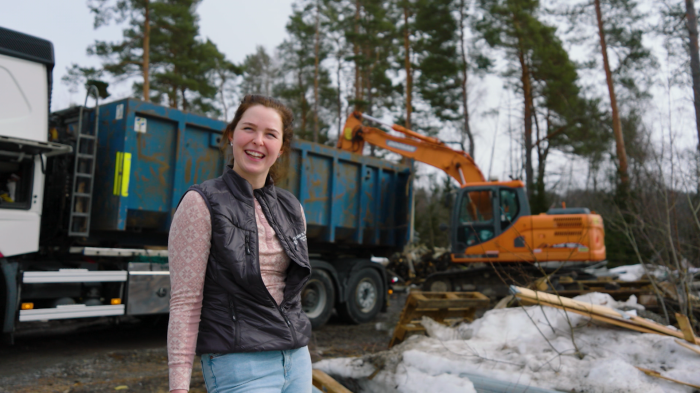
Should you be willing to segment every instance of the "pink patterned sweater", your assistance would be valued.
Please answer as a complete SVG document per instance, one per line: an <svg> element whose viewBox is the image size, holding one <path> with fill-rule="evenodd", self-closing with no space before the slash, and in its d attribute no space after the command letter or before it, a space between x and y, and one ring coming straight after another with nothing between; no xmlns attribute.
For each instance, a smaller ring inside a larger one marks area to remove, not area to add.
<svg viewBox="0 0 700 393"><path fill-rule="evenodd" d="M170 390L181 389L189 389L202 305L204 280L211 242L211 220L209 211L201 195L196 192L187 192L173 218L169 234L168 247L171 288L170 313L167 341ZM264 284L278 304L282 302L285 285L286 271L290 262L273 229L268 223L258 202L255 200L255 214L258 232L260 270Z"/></svg>

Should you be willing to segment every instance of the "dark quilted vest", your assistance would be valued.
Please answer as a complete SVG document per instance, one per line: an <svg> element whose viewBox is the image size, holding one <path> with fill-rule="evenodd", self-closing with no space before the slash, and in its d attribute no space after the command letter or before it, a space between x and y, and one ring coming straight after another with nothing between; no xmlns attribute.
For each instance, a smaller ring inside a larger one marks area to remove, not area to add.
<svg viewBox="0 0 700 393"><path fill-rule="evenodd" d="M265 187L253 191L251 184L229 168L221 177L193 186L189 189L199 192L207 203L211 214L212 229L211 250L206 270L201 318L196 350L197 354L211 353L249 352L294 349L307 345L311 334L311 324L301 308L300 293L311 273L306 241L304 221L299 201L289 192L275 187L269 177ZM258 200L268 222L275 232L284 250L291 260L287 273L283 302L278 306L263 283L258 258L258 237L253 198Z"/></svg>

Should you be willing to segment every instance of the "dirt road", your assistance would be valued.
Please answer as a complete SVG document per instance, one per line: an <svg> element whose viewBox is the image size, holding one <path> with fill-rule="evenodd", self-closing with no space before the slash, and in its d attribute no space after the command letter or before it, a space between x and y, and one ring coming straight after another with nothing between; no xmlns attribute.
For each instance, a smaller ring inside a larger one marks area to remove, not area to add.
<svg viewBox="0 0 700 393"><path fill-rule="evenodd" d="M0 392L40 393L49 392L71 393L106 392L168 392L167 352L165 348L166 340L167 320L161 319L104 328L92 328L86 331L57 335L46 335L18 338L13 347L0 347ZM314 331L309 347L314 361L324 358L354 356L381 351L386 348L392 331L405 301L405 294L395 294L391 296L391 305L387 313L381 313L375 321L359 325L345 325L333 317L326 326ZM191 392L196 393L206 392L198 357L194 363Z"/></svg>

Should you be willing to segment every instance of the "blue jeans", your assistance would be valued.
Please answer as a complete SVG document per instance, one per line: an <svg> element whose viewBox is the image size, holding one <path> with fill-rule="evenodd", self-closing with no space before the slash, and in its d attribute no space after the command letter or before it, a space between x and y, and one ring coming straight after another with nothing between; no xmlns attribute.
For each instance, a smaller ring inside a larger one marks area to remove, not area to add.
<svg viewBox="0 0 700 393"><path fill-rule="evenodd" d="M310 356L307 346L292 350L220 354L212 353L201 355L202 368L207 391L211 393L236 393L240 392L261 393L312 393L312 369Z"/></svg>

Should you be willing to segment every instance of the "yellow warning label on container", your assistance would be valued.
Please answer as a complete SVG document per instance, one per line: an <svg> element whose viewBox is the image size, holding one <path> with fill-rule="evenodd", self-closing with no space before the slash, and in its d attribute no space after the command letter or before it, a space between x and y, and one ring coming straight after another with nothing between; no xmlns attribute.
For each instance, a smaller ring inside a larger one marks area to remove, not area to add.
<svg viewBox="0 0 700 393"><path fill-rule="evenodd" d="M130 177L131 153L121 152L116 152L115 173L113 194L118 196L127 197Z"/></svg>
<svg viewBox="0 0 700 393"><path fill-rule="evenodd" d="M344 135L345 139L350 140L352 140L352 133L353 129L349 127L348 127L344 129Z"/></svg>

